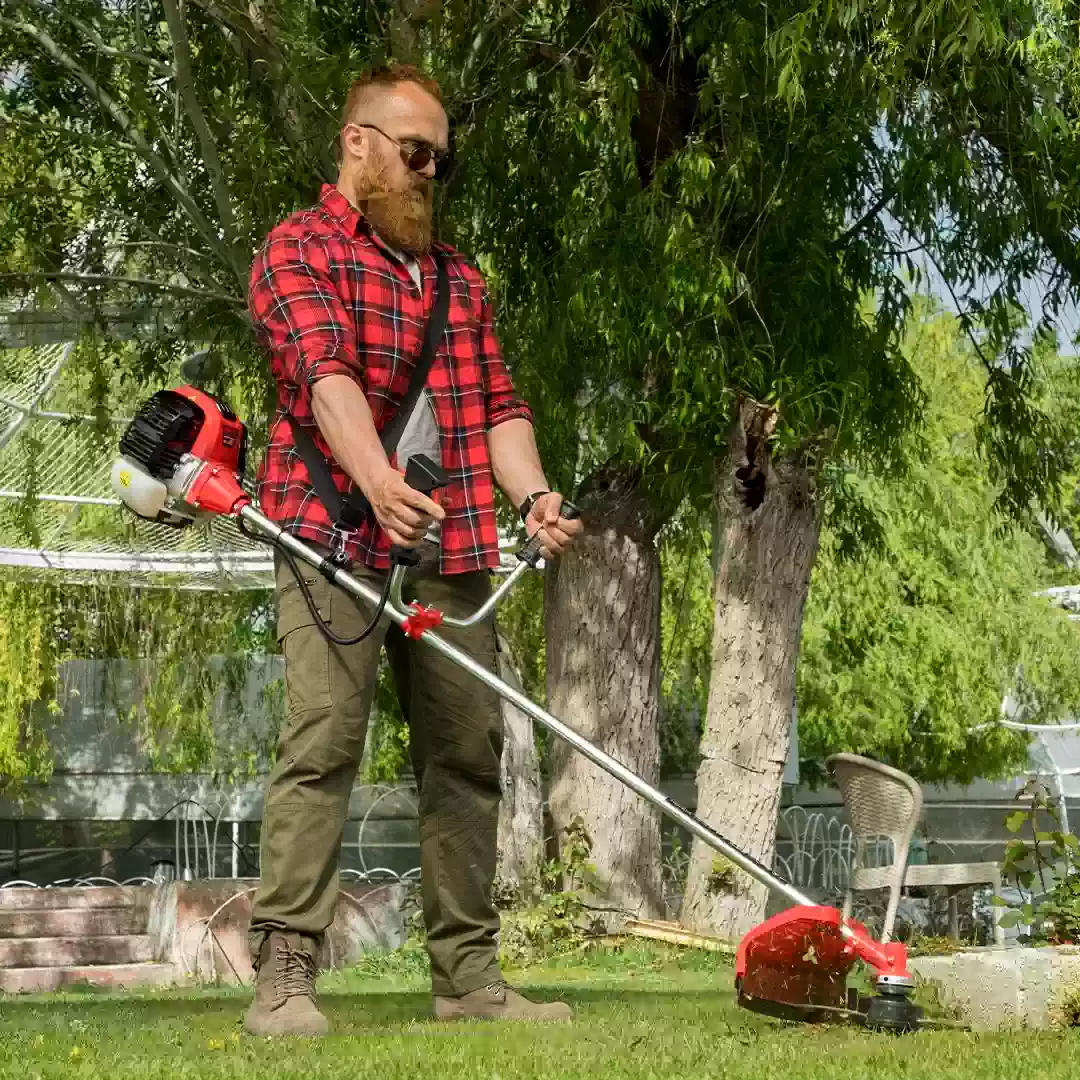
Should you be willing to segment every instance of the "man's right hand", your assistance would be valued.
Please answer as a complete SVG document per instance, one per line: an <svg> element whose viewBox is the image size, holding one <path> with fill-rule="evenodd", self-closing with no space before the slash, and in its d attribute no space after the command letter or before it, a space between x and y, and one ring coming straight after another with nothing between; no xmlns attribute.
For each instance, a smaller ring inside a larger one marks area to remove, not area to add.
<svg viewBox="0 0 1080 1080"><path fill-rule="evenodd" d="M378 522L393 544L408 548L417 546L433 520L441 522L445 517L445 512L439 504L407 484L401 471L389 468L376 483L368 497Z"/></svg>

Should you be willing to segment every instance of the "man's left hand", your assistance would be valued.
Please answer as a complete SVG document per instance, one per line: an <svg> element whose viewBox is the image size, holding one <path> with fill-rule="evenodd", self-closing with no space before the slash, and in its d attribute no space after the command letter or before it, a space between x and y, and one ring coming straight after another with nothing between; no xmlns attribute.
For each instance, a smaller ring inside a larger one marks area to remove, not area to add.
<svg viewBox="0 0 1080 1080"><path fill-rule="evenodd" d="M563 553L571 547L575 539L582 531L584 526L580 518L568 519L561 517L560 512L563 498L558 492L550 492L538 497L531 507L525 522L526 531L530 539L536 532L541 532L541 555L546 560L550 560Z"/></svg>

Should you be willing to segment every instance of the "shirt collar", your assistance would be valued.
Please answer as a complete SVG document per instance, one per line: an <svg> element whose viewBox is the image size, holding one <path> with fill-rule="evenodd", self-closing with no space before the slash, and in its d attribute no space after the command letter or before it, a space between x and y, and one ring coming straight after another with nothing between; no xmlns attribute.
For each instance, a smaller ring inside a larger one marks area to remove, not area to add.
<svg viewBox="0 0 1080 1080"><path fill-rule="evenodd" d="M338 221L349 235L355 235L363 229L369 229L363 216L344 196L334 185L323 183L320 194L320 202L326 212L332 217Z"/></svg>

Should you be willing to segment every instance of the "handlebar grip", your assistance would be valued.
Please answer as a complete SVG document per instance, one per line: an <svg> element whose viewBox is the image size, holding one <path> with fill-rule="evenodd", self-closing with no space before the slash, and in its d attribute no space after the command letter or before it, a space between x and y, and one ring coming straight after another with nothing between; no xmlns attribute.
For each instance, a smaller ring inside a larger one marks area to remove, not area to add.
<svg viewBox="0 0 1080 1080"><path fill-rule="evenodd" d="M541 558L540 549L539 529L517 553L518 559L524 562L534 570ZM561 503L560 516L566 520L575 520L580 518L580 510L573 504L565 500Z"/></svg>
<svg viewBox="0 0 1080 1080"><path fill-rule="evenodd" d="M411 487L429 497L433 491L448 484L449 479L443 470L426 455L418 454L410 457L405 474L405 481ZM420 562L420 556L417 549L404 547L391 544L390 555L392 563L414 566Z"/></svg>

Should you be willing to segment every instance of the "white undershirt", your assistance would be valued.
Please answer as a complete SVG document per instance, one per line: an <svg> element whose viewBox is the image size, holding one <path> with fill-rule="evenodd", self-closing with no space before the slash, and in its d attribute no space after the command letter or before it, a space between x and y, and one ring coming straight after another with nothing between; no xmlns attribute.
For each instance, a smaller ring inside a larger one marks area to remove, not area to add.
<svg viewBox="0 0 1080 1080"><path fill-rule="evenodd" d="M419 397L401 435L397 450L399 468L405 470L412 455L423 454L441 466L441 448L439 431L431 393L426 387ZM406 265L417 287L421 288L420 270L417 260L395 251ZM433 522L425 538L437 543L441 532L439 523Z"/></svg>

